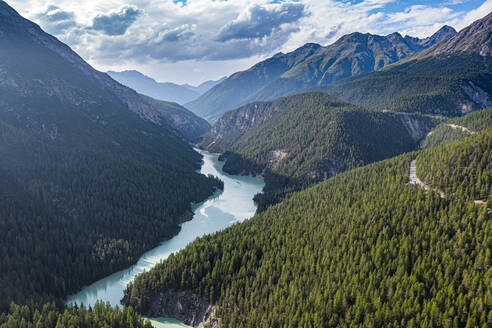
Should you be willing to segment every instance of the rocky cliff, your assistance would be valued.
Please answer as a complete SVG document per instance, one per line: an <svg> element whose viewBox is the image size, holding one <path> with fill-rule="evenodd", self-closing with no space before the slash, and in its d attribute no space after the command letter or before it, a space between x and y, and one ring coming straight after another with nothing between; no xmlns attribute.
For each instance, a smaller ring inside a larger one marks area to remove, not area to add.
<svg viewBox="0 0 492 328"><path fill-rule="evenodd" d="M207 298L197 296L196 294L191 291L184 291L166 290L166 291L159 293L157 297L152 301L148 315L152 317L170 317L175 318L193 327L202 328L217 328L219 325L220 319L216 317L216 313L217 307L209 302Z"/></svg>

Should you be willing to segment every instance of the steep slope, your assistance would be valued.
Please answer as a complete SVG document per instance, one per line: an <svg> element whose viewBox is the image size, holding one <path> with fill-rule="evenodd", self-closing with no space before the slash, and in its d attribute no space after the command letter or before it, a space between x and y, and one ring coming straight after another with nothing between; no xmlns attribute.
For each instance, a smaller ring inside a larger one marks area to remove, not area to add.
<svg viewBox="0 0 492 328"><path fill-rule="evenodd" d="M422 149L462 139L470 136L486 129L492 127L492 107L490 108L476 111L462 117L452 118L448 119L441 123L429 132L421 144Z"/></svg>
<svg viewBox="0 0 492 328"><path fill-rule="evenodd" d="M492 33L492 13L461 31L456 35L412 57L388 66L377 72L369 73L360 77L348 79L327 87L323 90L336 97L353 103L376 108L383 108L394 111L417 112L455 116L465 114L473 110L492 106L492 57L490 52Z"/></svg>
<svg viewBox="0 0 492 328"><path fill-rule="evenodd" d="M202 200L214 192L221 184L194 172L200 167L201 157L189 145L180 134L165 122L160 113L147 103L134 91L117 83L108 76L93 69L68 47L44 32L35 24L23 18L4 2L0 1L0 174L2 178L0 193L9 197L0 197L0 312L6 310L11 300L20 303L36 303L52 299L61 300L84 285L133 263L141 253L176 233L181 222L189 216L192 203Z"/></svg>
<svg viewBox="0 0 492 328"><path fill-rule="evenodd" d="M278 78L291 68L310 57L322 47L316 44L307 44L291 53L285 54L280 53L270 58L255 65L248 70L236 73L232 75L221 83L217 85L196 100L185 105L198 115L205 118L210 122L214 122L224 113L244 103L249 96L257 92L264 86Z"/></svg>
<svg viewBox="0 0 492 328"><path fill-rule="evenodd" d="M307 44L291 53L285 54L280 53L271 58L257 64L248 70L233 75L196 100L188 104L188 108L210 121L214 121L227 111L250 102L261 100L271 100L310 87L329 84L335 81L351 76L355 76L378 69L414 54L456 33L451 27L444 27L431 37L423 40L409 37L404 38L398 33L382 36L369 34L353 33L342 37L335 43L325 47L315 44Z"/></svg>
<svg viewBox="0 0 492 328"><path fill-rule="evenodd" d="M385 36L381 36L369 34L353 33L343 37L333 44L322 49L306 61L285 73L277 80L264 88L259 92L248 99L266 100L289 94L295 91L318 85L327 85L347 77L356 76L379 69L416 53L456 34L455 30L446 26L429 38L423 39L408 37L403 38L398 32Z"/></svg>
<svg viewBox="0 0 492 328"><path fill-rule="evenodd" d="M193 100L199 97L200 93L188 87L168 82L158 82L151 78L137 71L131 70L133 71L121 71L123 72L108 71L107 74L120 83L137 91L138 93L160 100L179 103L180 104L184 104Z"/></svg>
<svg viewBox="0 0 492 328"><path fill-rule="evenodd" d="M489 125L487 130L461 141L450 143L433 148L419 154L416 160L416 167L421 179L430 186L440 190L450 197L456 197L481 203L492 205L492 125Z"/></svg>
<svg viewBox="0 0 492 328"><path fill-rule="evenodd" d="M166 121L170 125L178 131L189 141L194 143L200 141L201 136L210 130L211 126L207 121L197 116L192 112L176 103L168 102L141 95L144 101L150 104L153 108L157 110Z"/></svg>
<svg viewBox="0 0 492 328"><path fill-rule="evenodd" d="M292 188L298 189L314 182L323 180L345 170L390 157L416 148L419 140L423 138L434 124L432 119L416 115L402 115L372 111L340 101L324 93L314 92L281 98L276 101L250 104L228 113L216 123L202 144L207 150L226 153L222 156L226 161L223 170L233 174L266 174L266 185L263 196L257 198L260 210L264 209L266 205L277 201Z"/></svg>
<svg viewBox="0 0 492 328"><path fill-rule="evenodd" d="M169 313L164 305L175 304L180 291L186 291L211 306L207 314L222 327L344 327L348 326L431 327L451 326L486 327L492 315L490 306L492 270L490 259L490 242L492 235L492 218L484 206L476 206L458 194L452 198L442 198L435 192L424 193L421 188L408 183L410 163L419 153L407 154L344 173L292 196L251 219L220 232L197 240L147 273L140 275L127 289L124 303L133 305L137 310L149 315L179 316L179 311ZM467 156L461 164L468 166L481 152L465 141L453 147L465 147ZM472 176L483 175L482 166L473 166ZM489 151L492 135L490 131L479 137L487 140ZM490 155L483 164L490 166ZM192 313L185 313L190 323Z"/></svg>

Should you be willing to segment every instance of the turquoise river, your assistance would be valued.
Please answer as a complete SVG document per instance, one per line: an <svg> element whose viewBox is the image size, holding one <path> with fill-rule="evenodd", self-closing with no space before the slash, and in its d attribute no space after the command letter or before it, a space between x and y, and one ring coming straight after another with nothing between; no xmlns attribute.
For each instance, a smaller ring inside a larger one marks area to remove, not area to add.
<svg viewBox="0 0 492 328"><path fill-rule="evenodd" d="M155 248L143 254L135 265L100 280L84 288L78 293L70 297L66 302L74 304L94 305L98 299L119 306L126 286L138 274L149 270L162 260L167 258L171 253L176 252L183 248L198 237L221 230L233 224L244 220L253 216L256 210L253 197L263 189L264 183L262 178L235 176L227 174L222 171L223 162L218 161L218 155L200 151L203 156L203 163L200 172L206 175L211 174L220 178L225 183L223 192L218 193L199 204L193 206L194 215L192 220L181 224L181 230L175 237L163 242ZM153 318L152 322L155 328L189 327L172 318Z"/></svg>

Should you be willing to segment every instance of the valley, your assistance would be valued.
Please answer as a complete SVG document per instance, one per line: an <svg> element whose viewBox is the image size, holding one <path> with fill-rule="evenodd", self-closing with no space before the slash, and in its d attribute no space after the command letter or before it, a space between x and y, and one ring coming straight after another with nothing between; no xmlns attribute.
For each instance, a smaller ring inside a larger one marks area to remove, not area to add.
<svg viewBox="0 0 492 328"><path fill-rule="evenodd" d="M471 8L471 3L441 3L443 18L424 25L383 12L380 8L400 8L406 16L425 5L402 8L402 3L345 2L336 10L361 10L371 3L371 18L382 25L365 31L327 21L324 37L303 25L317 15L303 0L241 3L212 0L216 14L211 15L204 3L210 0L131 3L115 7L117 2L64 7L63 1L43 8L30 1L0 0L0 328L89 328L396 327L488 327L492 325L492 10L489 0L468 13L447 8ZM406 31L415 37L392 31ZM40 12L25 9L31 5Z"/></svg>
<svg viewBox="0 0 492 328"><path fill-rule="evenodd" d="M204 162L199 173L206 175L212 175L224 182L224 189L203 202L193 206L193 218L189 221L183 223L179 233L170 239L163 242L157 247L143 254L134 265L127 269L113 274L86 287L76 294L67 299L68 304L91 306L92 307L99 301L109 302L113 306L120 306L120 302L124 295L124 289L137 275L152 268L170 255L182 249L191 242L206 234L212 234L233 224L241 222L255 214L256 208L252 198L263 189L263 181L258 178L231 176L222 171L223 163L218 161L218 155L202 151ZM182 313L166 313L167 316L179 317L188 315L183 311Z"/></svg>

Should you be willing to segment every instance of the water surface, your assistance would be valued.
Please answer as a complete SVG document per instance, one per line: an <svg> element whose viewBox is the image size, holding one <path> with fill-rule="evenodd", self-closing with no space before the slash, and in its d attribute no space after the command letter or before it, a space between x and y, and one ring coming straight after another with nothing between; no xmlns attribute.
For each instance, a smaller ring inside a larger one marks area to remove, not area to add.
<svg viewBox="0 0 492 328"><path fill-rule="evenodd" d="M127 284L138 274L144 271L148 271L160 261L167 258L170 254L183 248L198 237L224 229L232 224L253 216L256 210L253 200L254 195L260 192L264 185L263 179L251 177L244 177L228 175L222 171L223 163L218 161L218 155L200 151L203 156L204 162L200 171L204 175L211 174L220 178L224 183L224 191L213 196L202 203L198 204L193 207L194 216L192 220L182 224L180 232L175 237L162 243L157 247L143 254L135 265L100 280L86 287L68 299L67 303L80 305L93 306L98 299L120 307L120 301L123 297L123 292ZM159 318L153 322L154 327L162 328L187 327L175 319Z"/></svg>

